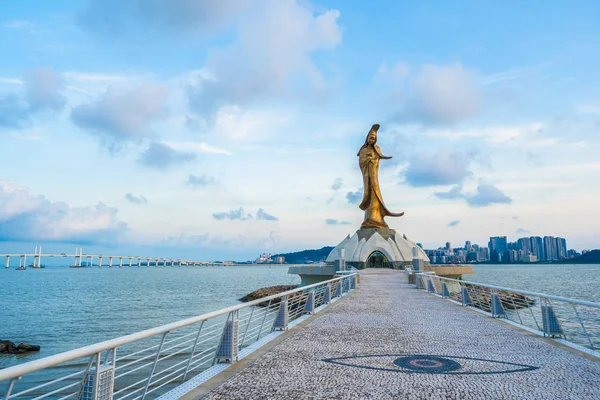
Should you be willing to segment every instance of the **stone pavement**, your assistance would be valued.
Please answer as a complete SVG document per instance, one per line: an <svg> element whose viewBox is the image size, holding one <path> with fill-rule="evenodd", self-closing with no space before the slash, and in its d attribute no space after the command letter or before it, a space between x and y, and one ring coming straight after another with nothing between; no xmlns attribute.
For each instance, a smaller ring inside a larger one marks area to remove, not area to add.
<svg viewBox="0 0 600 400"><path fill-rule="evenodd" d="M535 399L600 399L600 362L584 357L485 316L418 290L407 284L404 273L391 270L368 270L362 272L360 288L329 308L207 395L211 399Z"/></svg>

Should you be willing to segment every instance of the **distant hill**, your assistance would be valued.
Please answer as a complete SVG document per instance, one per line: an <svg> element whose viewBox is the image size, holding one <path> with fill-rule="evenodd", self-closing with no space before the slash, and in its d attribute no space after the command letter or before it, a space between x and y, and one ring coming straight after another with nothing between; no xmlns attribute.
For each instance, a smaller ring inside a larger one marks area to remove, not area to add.
<svg viewBox="0 0 600 400"><path fill-rule="evenodd" d="M332 246L326 246L320 249L305 250L296 252L288 253L277 254L272 256L273 259L278 256L282 256L285 257L285 263L305 263L309 261L317 262L324 261L334 247Z"/></svg>
<svg viewBox="0 0 600 400"><path fill-rule="evenodd" d="M571 263L585 264L590 263L600 263L600 249L595 249L597 250L592 250L572 259L568 260L564 262Z"/></svg>

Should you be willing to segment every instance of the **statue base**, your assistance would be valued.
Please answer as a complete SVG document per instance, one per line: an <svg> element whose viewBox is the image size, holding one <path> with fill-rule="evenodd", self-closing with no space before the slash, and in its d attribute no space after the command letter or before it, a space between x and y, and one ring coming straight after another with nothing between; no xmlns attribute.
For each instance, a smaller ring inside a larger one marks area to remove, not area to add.
<svg viewBox="0 0 600 400"><path fill-rule="evenodd" d="M429 264L429 259L422 249L404 235L400 235L394 229L388 228L361 228L355 232L353 236L350 235L334 248L330 253L326 260L327 264L338 266L343 259L346 266L351 266L358 269L371 268L388 268L403 269L405 265L411 265L414 258L420 259L425 264Z"/></svg>

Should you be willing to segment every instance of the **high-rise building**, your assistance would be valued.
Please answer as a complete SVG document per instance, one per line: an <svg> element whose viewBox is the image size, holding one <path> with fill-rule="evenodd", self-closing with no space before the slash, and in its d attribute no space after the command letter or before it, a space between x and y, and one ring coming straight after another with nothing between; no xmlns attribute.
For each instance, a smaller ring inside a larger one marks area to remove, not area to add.
<svg viewBox="0 0 600 400"><path fill-rule="evenodd" d="M543 240L543 244L545 255L545 260L549 261L553 261L558 260L558 249L556 241L556 238L552 236L544 236Z"/></svg>
<svg viewBox="0 0 600 400"><path fill-rule="evenodd" d="M451 244L450 242L446 242L445 248L447 249L445 250L451 250L452 248Z"/></svg>
<svg viewBox="0 0 600 400"><path fill-rule="evenodd" d="M494 237L490 237L489 245L490 255L490 262L498 262L507 261L506 259L507 255L505 253L507 252L508 248L507 240L506 236L498 236Z"/></svg>
<svg viewBox="0 0 600 400"><path fill-rule="evenodd" d="M530 237L531 253L536 256L538 260L545 260L545 253L543 243L543 239L540 237L532 237L534 236Z"/></svg>
<svg viewBox="0 0 600 400"><path fill-rule="evenodd" d="M534 253L532 251L531 241L530 238L526 237L522 237L524 238L519 238L517 242L517 250L522 252L522 254L526 255Z"/></svg>
<svg viewBox="0 0 600 400"><path fill-rule="evenodd" d="M464 249L468 251L471 251L472 249L472 245L471 241L467 241L466 240Z"/></svg>
<svg viewBox="0 0 600 400"><path fill-rule="evenodd" d="M557 255L559 260L563 260L567 258L568 254L567 255L567 250L566 239L558 237L556 237L556 239Z"/></svg>

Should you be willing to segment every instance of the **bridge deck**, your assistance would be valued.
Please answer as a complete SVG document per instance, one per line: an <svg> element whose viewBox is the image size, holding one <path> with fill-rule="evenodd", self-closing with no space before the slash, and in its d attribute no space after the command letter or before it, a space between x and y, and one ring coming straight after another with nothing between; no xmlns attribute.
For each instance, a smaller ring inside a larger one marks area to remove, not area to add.
<svg viewBox="0 0 600 400"><path fill-rule="evenodd" d="M432 399L600 399L600 363L588 357L584 357L480 314L417 290L406 282L404 274L390 270L370 270L362 273L360 289L336 304L305 326L290 334L286 339L210 392L207 397L213 399L294 399L298 398L355 399L389 398Z"/></svg>

